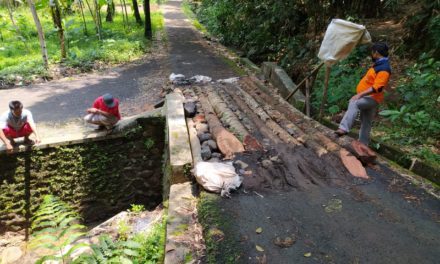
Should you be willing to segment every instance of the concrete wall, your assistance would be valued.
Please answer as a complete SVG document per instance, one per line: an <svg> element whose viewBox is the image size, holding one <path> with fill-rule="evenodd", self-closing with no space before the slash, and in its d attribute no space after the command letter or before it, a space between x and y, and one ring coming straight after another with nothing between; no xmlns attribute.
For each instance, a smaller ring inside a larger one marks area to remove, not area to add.
<svg viewBox="0 0 440 264"><path fill-rule="evenodd" d="M163 117L149 117L137 121L136 125L112 138L103 137L94 142L79 143L72 145L51 147L16 153L11 155L0 153L0 233L9 230L20 230L27 226L30 218L37 208L43 195L51 193L58 196L78 209L86 221L97 221L129 208L131 204L144 204L147 208L153 207L162 202L162 191L163 157L165 145L165 121Z"/></svg>

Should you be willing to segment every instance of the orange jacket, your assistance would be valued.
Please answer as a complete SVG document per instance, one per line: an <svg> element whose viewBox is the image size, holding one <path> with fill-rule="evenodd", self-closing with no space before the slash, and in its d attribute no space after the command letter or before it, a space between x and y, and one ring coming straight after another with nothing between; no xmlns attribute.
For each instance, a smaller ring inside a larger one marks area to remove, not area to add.
<svg viewBox="0 0 440 264"><path fill-rule="evenodd" d="M380 103L383 101L384 95L384 88L388 83L391 73L391 68L387 57L383 57L385 58L378 59L373 66L369 69L365 75L361 80L358 85L356 91L358 94L372 87L375 91L370 95L376 102Z"/></svg>

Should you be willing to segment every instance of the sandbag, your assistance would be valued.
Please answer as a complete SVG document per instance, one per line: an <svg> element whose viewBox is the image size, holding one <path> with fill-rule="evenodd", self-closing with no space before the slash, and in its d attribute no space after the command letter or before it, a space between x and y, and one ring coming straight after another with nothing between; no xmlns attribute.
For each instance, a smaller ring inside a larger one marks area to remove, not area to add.
<svg viewBox="0 0 440 264"><path fill-rule="evenodd" d="M319 51L318 56L327 66L332 66L337 62L346 58L356 46L358 44L366 44L371 42L371 37L369 33L363 25L359 25L351 22L339 19L333 19L327 29L322 43Z"/></svg>
<svg viewBox="0 0 440 264"><path fill-rule="evenodd" d="M235 169L231 162L224 163L216 162L198 162L195 166L194 171L194 175L198 183L203 186L203 188L209 191L219 193L223 196L229 196L230 190L234 190L240 186L242 182L242 178L235 172Z"/></svg>

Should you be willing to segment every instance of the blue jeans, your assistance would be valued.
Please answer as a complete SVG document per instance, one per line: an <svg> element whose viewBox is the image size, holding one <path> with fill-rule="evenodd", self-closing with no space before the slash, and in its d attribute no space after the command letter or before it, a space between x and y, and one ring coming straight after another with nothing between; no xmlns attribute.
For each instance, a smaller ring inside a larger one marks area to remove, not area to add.
<svg viewBox="0 0 440 264"><path fill-rule="evenodd" d="M372 125L372 121L374 117L375 111L378 104L375 100L368 96L354 101L350 101L348 108L339 126L339 128L347 132L349 132L352 127L355 120L360 110L361 128L359 134L359 141L368 146L370 138L371 127Z"/></svg>

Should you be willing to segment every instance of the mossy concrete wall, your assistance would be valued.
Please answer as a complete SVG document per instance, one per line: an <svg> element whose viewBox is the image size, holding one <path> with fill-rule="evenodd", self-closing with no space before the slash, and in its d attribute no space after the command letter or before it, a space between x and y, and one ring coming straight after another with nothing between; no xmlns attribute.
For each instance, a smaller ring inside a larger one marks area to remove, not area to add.
<svg viewBox="0 0 440 264"><path fill-rule="evenodd" d="M144 204L147 208L155 206L162 201L162 182L163 156L165 145L165 120L161 117L142 119L138 125L120 134L120 137L87 143L41 149L17 153L10 155L0 154L0 233L9 230L19 230L27 227L30 219L40 203L43 195L48 194L53 194L77 208L81 213L85 221L95 221L103 219L130 207L130 204Z"/></svg>

